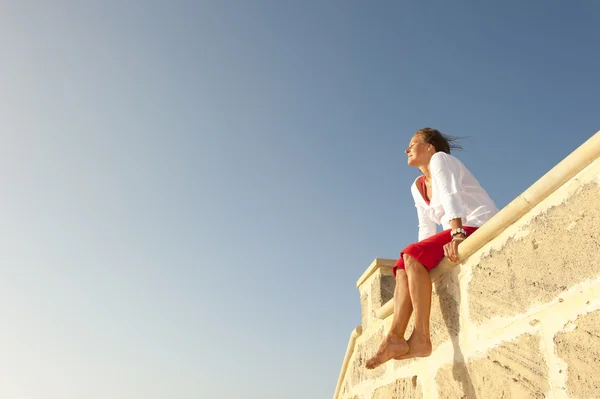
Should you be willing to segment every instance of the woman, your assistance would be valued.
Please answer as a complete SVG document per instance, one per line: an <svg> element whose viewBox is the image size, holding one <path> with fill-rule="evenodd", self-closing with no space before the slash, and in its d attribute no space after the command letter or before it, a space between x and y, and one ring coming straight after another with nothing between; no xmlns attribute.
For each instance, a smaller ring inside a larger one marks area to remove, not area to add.
<svg viewBox="0 0 600 399"><path fill-rule="evenodd" d="M429 356L432 350L429 327L432 287L429 271L437 266L444 256L453 262L459 263L457 247L463 240L494 215L498 211L493 201L465 166L449 152L451 148L462 148L454 143L455 139L444 135L436 129L425 128L418 131L412 138L405 152L408 156L408 165L419 168L422 173L412 185L411 190L417 210L419 225L419 242L410 245L403 250L393 269L396 281L394 296L394 311L392 324L389 332L375 355L367 361L366 367L372 369L391 359L403 359ZM415 314L415 326L408 341L403 338L413 309ZM436 224L442 224L444 231L436 234Z"/></svg>

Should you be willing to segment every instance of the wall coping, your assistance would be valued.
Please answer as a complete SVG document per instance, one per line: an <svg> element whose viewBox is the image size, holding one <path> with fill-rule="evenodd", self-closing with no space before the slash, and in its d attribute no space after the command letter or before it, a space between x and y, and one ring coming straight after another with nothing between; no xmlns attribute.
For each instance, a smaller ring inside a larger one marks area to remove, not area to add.
<svg viewBox="0 0 600 399"><path fill-rule="evenodd" d="M600 157L600 130L590 138L522 193L464 241L459 247L459 258L463 261L498 235L586 167ZM352 334L344 360L334 395L334 399L338 399L339 391L345 375L349 360L353 352L356 339L363 331L357 327ZM430 272L431 280L435 281L457 265L444 258L437 267ZM387 264L393 260L376 258L358 280L357 287L376 270L379 265ZM385 319L393 313L393 300L390 300L375 312L378 319Z"/></svg>
<svg viewBox="0 0 600 399"><path fill-rule="evenodd" d="M357 288L361 286L377 269L382 268L388 268L391 270L395 263L395 260L389 259L379 258L375 258L371 264L361 276L357 281Z"/></svg>

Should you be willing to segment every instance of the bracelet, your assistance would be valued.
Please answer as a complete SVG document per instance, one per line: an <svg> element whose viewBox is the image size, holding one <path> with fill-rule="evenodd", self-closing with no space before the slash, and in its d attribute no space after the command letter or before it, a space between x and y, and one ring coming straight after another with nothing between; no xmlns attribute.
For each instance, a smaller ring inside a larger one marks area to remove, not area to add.
<svg viewBox="0 0 600 399"><path fill-rule="evenodd" d="M452 239L452 241L459 241L461 242L465 240L467 238L454 236Z"/></svg>
<svg viewBox="0 0 600 399"><path fill-rule="evenodd" d="M450 234L452 238L453 237L458 234L462 233L465 237L467 237L467 233L462 227L458 227L460 228L452 229Z"/></svg>

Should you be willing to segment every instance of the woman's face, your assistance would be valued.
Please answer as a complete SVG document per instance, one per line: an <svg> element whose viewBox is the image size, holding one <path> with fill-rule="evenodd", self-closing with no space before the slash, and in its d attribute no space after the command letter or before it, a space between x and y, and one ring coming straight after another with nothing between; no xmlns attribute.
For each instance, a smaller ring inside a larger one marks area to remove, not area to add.
<svg viewBox="0 0 600 399"><path fill-rule="evenodd" d="M428 165L432 155L435 153L435 149L433 145L428 143L424 143L420 134L418 133L412 137L408 147L405 152L408 156L407 162L409 166L418 167Z"/></svg>

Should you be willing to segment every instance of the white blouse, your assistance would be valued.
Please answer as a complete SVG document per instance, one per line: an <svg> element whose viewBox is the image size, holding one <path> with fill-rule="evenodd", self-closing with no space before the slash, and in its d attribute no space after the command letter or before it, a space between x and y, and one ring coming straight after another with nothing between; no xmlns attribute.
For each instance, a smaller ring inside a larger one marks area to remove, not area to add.
<svg viewBox="0 0 600 399"><path fill-rule="evenodd" d="M461 217L463 226L479 227L491 218L498 210L494 202L462 162L453 156L442 152L437 152L432 157L429 165L432 179L432 196L428 205L416 185L420 183L420 175L412 185L411 189L418 215L419 241L436 234L436 224L441 224L444 230L451 228L449 221Z"/></svg>

